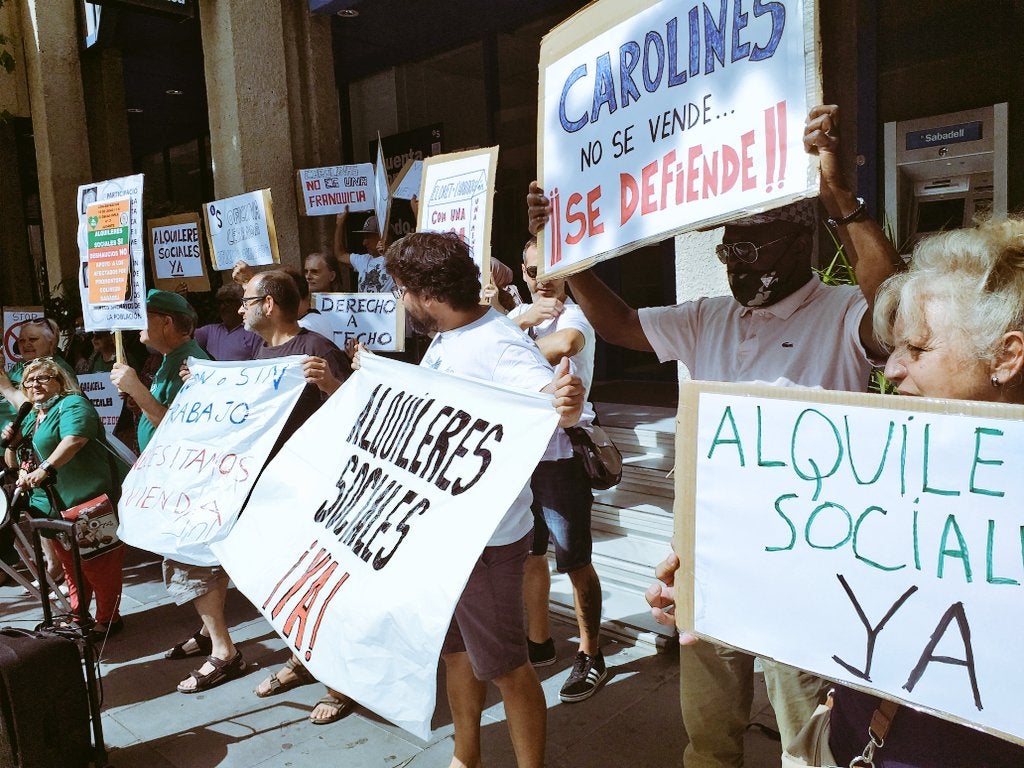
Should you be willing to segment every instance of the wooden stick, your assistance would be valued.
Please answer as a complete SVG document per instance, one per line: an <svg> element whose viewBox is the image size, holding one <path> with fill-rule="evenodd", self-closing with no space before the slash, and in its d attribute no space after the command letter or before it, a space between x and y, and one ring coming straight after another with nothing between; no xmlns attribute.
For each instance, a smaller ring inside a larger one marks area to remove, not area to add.
<svg viewBox="0 0 1024 768"><path fill-rule="evenodd" d="M122 336L122 331L118 330L114 332L115 348L115 361L120 364L125 364L126 361Z"/></svg>

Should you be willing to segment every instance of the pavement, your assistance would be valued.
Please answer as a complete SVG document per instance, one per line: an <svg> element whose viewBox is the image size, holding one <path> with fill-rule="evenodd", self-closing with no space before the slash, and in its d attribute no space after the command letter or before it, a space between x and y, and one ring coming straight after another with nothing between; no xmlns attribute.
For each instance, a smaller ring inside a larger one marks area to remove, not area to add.
<svg viewBox="0 0 1024 768"><path fill-rule="evenodd" d="M195 660L164 661L163 652L200 626L192 606L176 607L164 591L158 557L130 549L125 566L122 610L127 627L99 649L102 693L102 723L110 764L116 768L304 768L313 766L446 768L452 759L452 730L441 669L431 738L424 742L360 707L335 724L316 726L308 721L308 711L324 691L320 684L301 687L273 697L258 699L252 692L258 682L288 659L286 646L246 598L232 588L226 610L233 638L251 667L247 675L206 692L185 696L174 689L195 665ZM660 768L679 765L686 740L679 716L677 648L658 654L652 647L609 642L603 643L610 678L593 698L570 705L559 702L558 691L569 670L576 647L575 627L553 617L552 628L560 660L539 670L548 707L547 765L560 768ZM491 685L482 728L484 764L489 768L516 768L501 701ZM0 587L0 624L31 628L41 620L41 606L16 586ZM779 744L754 725L746 733L746 768L774 768L779 765ZM775 727L761 676L757 675L752 722Z"/></svg>

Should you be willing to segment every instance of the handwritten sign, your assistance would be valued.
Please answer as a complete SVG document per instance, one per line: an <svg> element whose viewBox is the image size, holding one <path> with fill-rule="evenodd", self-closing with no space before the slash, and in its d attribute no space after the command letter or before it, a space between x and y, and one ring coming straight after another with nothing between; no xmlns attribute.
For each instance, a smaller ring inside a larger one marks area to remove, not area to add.
<svg viewBox="0 0 1024 768"><path fill-rule="evenodd" d="M143 175L139 174L80 186L78 190L79 227L78 232L80 268L78 277L85 330L140 330L146 328L142 212Z"/></svg>
<svg viewBox="0 0 1024 768"><path fill-rule="evenodd" d="M470 245L472 257L480 268L482 285L487 285L490 279L490 233L494 184L498 153L498 147L440 155L424 159L423 164L417 226L418 231L456 232Z"/></svg>
<svg viewBox="0 0 1024 768"><path fill-rule="evenodd" d="M404 305L390 293L313 293L312 298L314 307L332 326L331 340L344 351L348 342L358 342L375 351L405 351L405 330Z"/></svg>
<svg viewBox="0 0 1024 768"><path fill-rule="evenodd" d="M344 165L297 170L300 209L308 216L336 215L343 212L347 206L350 211L354 212L374 210L373 184L374 174L373 166L369 163Z"/></svg>
<svg viewBox="0 0 1024 768"><path fill-rule="evenodd" d="M44 317L43 307L12 307L3 307L3 350L5 370L9 370L22 359L17 343L21 327L24 323Z"/></svg>
<svg viewBox="0 0 1024 768"><path fill-rule="evenodd" d="M382 151L380 139L378 133L377 159L374 169L373 189L374 193L373 207L377 218L380 234L386 239L389 230L387 225L390 205L389 180Z"/></svg>
<svg viewBox="0 0 1024 768"><path fill-rule="evenodd" d="M391 198L396 199L408 200L419 196L420 190L423 164L423 160L408 160L395 179L392 185Z"/></svg>
<svg viewBox="0 0 1024 768"><path fill-rule="evenodd" d="M105 372L87 374L79 374L77 378L83 395L88 399L98 412L102 423L108 434L113 434L124 405L124 400L119 390L112 384L109 373Z"/></svg>
<svg viewBox="0 0 1024 768"><path fill-rule="evenodd" d="M200 223L198 215L190 213L149 220L147 224L149 232L148 240L155 287L175 292L183 286L192 291L209 291L210 287L204 255L204 245L200 230Z"/></svg>
<svg viewBox="0 0 1024 768"><path fill-rule="evenodd" d="M420 737L427 738L435 702L437 660L454 608L473 566L502 517L529 478L558 421L548 397L491 386L376 356L364 356L362 367L295 433L265 470L235 528L214 548L238 588L256 605L316 678Z"/></svg>
<svg viewBox="0 0 1024 768"><path fill-rule="evenodd" d="M236 261L243 260L251 266L279 263L279 254L273 215L270 189L263 189L208 203L203 207L207 236L215 267L219 270L230 270Z"/></svg>
<svg viewBox="0 0 1024 768"><path fill-rule="evenodd" d="M676 546L686 567L679 592L679 627L859 687L1024 744L1024 727L1016 698L1024 677L1017 660L1024 648L1017 620L1024 588L1024 407L724 384L688 383L681 386Z"/></svg>
<svg viewBox="0 0 1024 768"><path fill-rule="evenodd" d="M227 534L305 384L301 366L303 356L293 356L264 361L187 361L192 375L174 399L148 445L124 481L118 509L121 520L118 536L132 545L188 564L211 565L218 563L208 545Z"/></svg>
<svg viewBox="0 0 1024 768"><path fill-rule="evenodd" d="M817 194L817 166L802 149L803 124L810 104L819 103L820 86L814 39L814 0L782 0L754 5L733 0L684 12L670 0L630 3L602 0L583 9L546 36L541 44L538 162L541 183L552 203L552 219L540 236L542 273L568 274L675 233L728 220L743 212L763 210Z"/></svg>

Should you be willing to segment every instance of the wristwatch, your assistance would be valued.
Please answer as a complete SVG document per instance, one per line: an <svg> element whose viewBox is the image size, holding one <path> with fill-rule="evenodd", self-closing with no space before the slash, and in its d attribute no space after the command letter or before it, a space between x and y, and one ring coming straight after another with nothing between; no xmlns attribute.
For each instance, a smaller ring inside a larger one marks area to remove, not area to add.
<svg viewBox="0 0 1024 768"><path fill-rule="evenodd" d="M846 225L861 218L866 215L866 205L865 200L861 197L857 197L857 206L852 212L844 216L837 218L828 218L827 221L828 226L833 229Z"/></svg>
<svg viewBox="0 0 1024 768"><path fill-rule="evenodd" d="M48 460L45 460L40 463L38 468L44 470L50 477L55 476L56 470Z"/></svg>

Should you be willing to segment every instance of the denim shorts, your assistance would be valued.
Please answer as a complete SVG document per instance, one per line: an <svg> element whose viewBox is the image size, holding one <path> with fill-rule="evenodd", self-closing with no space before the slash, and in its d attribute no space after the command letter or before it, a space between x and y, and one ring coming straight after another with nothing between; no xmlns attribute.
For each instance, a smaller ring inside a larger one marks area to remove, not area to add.
<svg viewBox="0 0 1024 768"><path fill-rule="evenodd" d="M532 534L528 534L518 541L507 545L486 547L476 563L458 602L442 648L442 655L466 652L477 680L488 681L509 673L528 662L523 596L523 579L525 562Z"/></svg>
<svg viewBox="0 0 1024 768"><path fill-rule="evenodd" d="M550 538L554 539L556 568L559 573L573 572L590 564L592 555L591 510L593 499L590 485L581 460L574 457L569 459L539 462L532 476L531 487L533 493L534 537L531 553L535 555L545 555Z"/></svg>
<svg viewBox="0 0 1024 768"><path fill-rule="evenodd" d="M207 567L187 564L165 558L163 562L163 574L165 585L169 594L174 600L177 605L183 605L208 593L222 584L226 587L228 582L228 576L222 567L218 566Z"/></svg>

